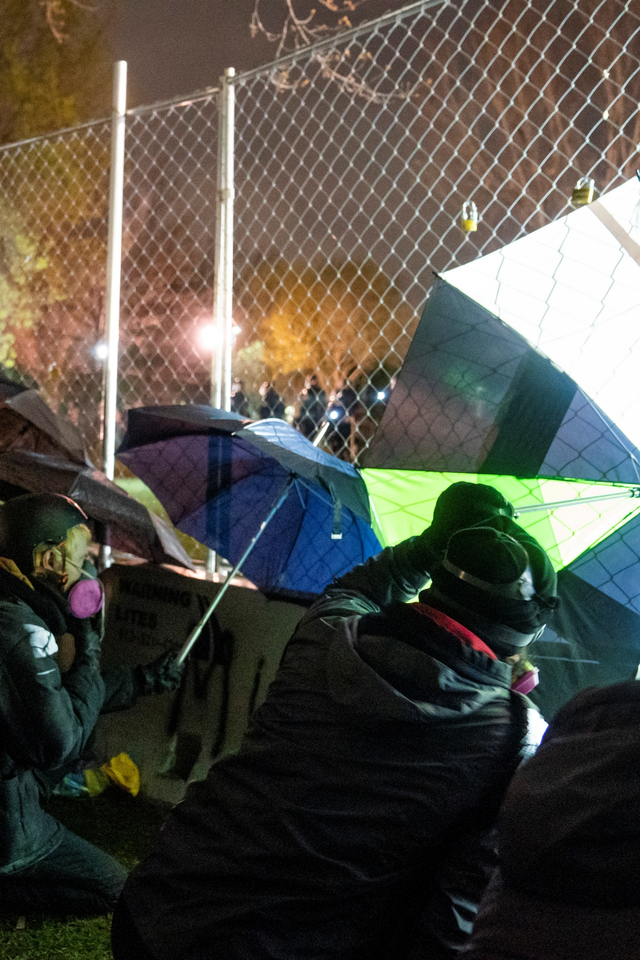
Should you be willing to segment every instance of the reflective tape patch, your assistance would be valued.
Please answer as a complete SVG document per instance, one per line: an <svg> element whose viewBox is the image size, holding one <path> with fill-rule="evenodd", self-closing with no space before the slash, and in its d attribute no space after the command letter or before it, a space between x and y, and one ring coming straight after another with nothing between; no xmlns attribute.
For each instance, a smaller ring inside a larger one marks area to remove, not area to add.
<svg viewBox="0 0 640 960"><path fill-rule="evenodd" d="M53 655L59 650L54 636L48 631L40 626L32 625L25 625L25 632L27 636L35 658L38 659Z"/></svg>

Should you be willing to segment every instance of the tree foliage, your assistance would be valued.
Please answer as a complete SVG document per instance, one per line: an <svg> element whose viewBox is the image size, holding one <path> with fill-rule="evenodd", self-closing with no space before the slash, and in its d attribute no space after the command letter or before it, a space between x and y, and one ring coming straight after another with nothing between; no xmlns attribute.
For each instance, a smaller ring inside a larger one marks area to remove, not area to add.
<svg viewBox="0 0 640 960"><path fill-rule="evenodd" d="M48 260L38 252L38 245L17 213L4 199L0 199L0 363L6 366L12 366L15 359L16 330L25 331L33 327L36 317L34 302L45 283L44 276Z"/></svg>
<svg viewBox="0 0 640 960"><path fill-rule="evenodd" d="M272 263L264 262L250 278L239 296L247 315L247 328L255 331L256 338L263 344L263 357L268 379L307 372L319 372L327 384L364 371L371 372L383 363L389 364L395 354L398 367L410 341L413 312L391 281L373 261L334 263L329 261L318 269L305 263L288 264L283 259Z"/></svg>
<svg viewBox="0 0 640 960"><path fill-rule="evenodd" d="M0 0L0 143L9 143L67 127L79 122L108 114L111 87L108 51L100 23L92 9L68 0L42 3L38 0Z"/></svg>

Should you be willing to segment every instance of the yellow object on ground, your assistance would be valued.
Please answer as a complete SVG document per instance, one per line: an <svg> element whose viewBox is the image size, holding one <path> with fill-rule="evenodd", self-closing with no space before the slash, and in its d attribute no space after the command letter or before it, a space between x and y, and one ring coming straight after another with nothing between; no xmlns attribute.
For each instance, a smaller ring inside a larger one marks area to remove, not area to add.
<svg viewBox="0 0 640 960"><path fill-rule="evenodd" d="M85 780L88 791L91 796L96 796L103 792L109 784L113 783L133 796L137 795L140 789L140 777L138 768L128 754L122 752L97 769L88 769L84 771Z"/></svg>

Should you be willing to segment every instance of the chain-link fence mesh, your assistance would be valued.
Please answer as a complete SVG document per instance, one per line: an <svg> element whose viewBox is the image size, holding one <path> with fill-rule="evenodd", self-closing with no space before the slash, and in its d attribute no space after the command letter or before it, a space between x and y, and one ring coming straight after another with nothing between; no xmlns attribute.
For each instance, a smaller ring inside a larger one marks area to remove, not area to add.
<svg viewBox="0 0 640 960"><path fill-rule="evenodd" d="M153 404L210 403L210 394L213 309L213 280L216 204L217 135L217 98L214 90L183 103L131 112L127 123L121 313L121 347L119 365L119 403L122 413L129 407Z"/></svg>
<svg viewBox="0 0 640 960"><path fill-rule="evenodd" d="M582 3L553 0L469 0L460 4L425 0L336 39L236 79L235 167L235 408L253 415L283 413L339 456L357 460L375 430L435 272L469 261L562 215L578 178L593 176L598 194L634 173L640 136L639 15L628 0ZM218 106L214 90L184 101L128 113L122 287L120 408L155 402L209 401L211 372ZM35 377L53 405L78 422L92 451L99 451L107 198L109 128L102 122L0 151L3 236L4 358ZM462 206L472 221L476 204L477 228L465 234L460 225Z"/></svg>
<svg viewBox="0 0 640 960"><path fill-rule="evenodd" d="M100 450L103 368L100 346L104 331L110 132L109 123L103 122L28 142L0 150L0 361L12 368L30 386L34 378L50 405L79 427L95 457Z"/></svg>
<svg viewBox="0 0 640 960"><path fill-rule="evenodd" d="M598 190L608 189L635 172L640 129L639 15L629 2L560 3L555 0L471 0L461 3L421 3L346 37L237 80L235 270L239 334L234 362L254 415L259 411L258 387L270 380L302 428L315 436L325 421L324 443L338 455L357 460L376 427L432 281L432 273L472 260L566 213L576 180L593 176ZM473 221L473 202L478 212L477 229L465 234L460 225L462 208Z"/></svg>
<svg viewBox="0 0 640 960"><path fill-rule="evenodd" d="M236 79L234 262L234 408L253 416L284 415L328 450L360 463L382 416L432 283L433 274L466 263L566 214L577 179L592 176L598 195L634 175L640 140L640 14L631 0L465 0L461 3L424 1ZM110 133L106 121L0 150L2 358L37 380L50 404L79 424L94 457L99 458ZM128 112L127 126L121 312L120 411L141 404L210 401L212 367L218 114L217 92L210 90L184 101ZM462 208L472 230L461 229Z"/></svg>

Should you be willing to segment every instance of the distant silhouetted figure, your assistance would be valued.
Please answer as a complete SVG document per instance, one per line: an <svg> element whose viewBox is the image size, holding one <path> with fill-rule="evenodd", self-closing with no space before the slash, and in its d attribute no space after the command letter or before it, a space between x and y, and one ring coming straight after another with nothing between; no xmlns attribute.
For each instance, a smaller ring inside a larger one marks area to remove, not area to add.
<svg viewBox="0 0 640 960"><path fill-rule="evenodd" d="M263 401L259 409L259 419L275 418L285 419L285 405L282 399L271 383L265 381L260 388L259 392Z"/></svg>
<svg viewBox="0 0 640 960"><path fill-rule="evenodd" d="M231 411L249 419L250 414L246 396L244 392L244 383L240 379L236 377L233 382L231 390Z"/></svg>
<svg viewBox="0 0 640 960"><path fill-rule="evenodd" d="M327 408L327 396L325 390L321 386L317 374L312 374L305 379L305 387L300 395L300 413L293 424L306 436L310 437L317 431L325 416Z"/></svg>
<svg viewBox="0 0 640 960"><path fill-rule="evenodd" d="M336 398L328 407L328 415L330 426L326 438L327 445L334 455L349 460L354 452L352 449L353 445L355 425L362 419L363 409L358 394L349 381L345 380L337 393Z"/></svg>

